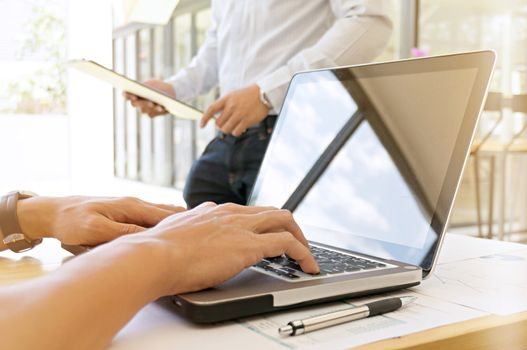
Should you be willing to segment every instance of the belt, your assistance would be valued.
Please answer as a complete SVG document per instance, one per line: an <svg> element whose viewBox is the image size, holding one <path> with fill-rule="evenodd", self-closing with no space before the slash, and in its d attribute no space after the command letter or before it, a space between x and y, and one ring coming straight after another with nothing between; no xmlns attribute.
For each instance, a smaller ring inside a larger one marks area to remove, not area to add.
<svg viewBox="0 0 527 350"><path fill-rule="evenodd" d="M230 140L232 139L234 140L242 138L247 137L254 134L259 131L265 131L269 134L271 134L275 125L277 119L277 115L269 115L263 120L257 124L247 129L240 137L236 138L230 134L226 134L218 130L218 134L217 134L220 139L226 139Z"/></svg>
<svg viewBox="0 0 527 350"><path fill-rule="evenodd" d="M248 130L255 129L260 129L262 128L267 130L268 129L273 129L277 119L277 115L268 115L264 120L257 124L249 128L248 129Z"/></svg>

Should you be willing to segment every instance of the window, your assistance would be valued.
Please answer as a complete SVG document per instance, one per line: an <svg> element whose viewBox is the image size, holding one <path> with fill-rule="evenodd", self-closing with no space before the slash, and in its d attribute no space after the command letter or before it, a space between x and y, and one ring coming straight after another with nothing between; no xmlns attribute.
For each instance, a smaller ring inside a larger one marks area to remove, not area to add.
<svg viewBox="0 0 527 350"><path fill-rule="evenodd" d="M490 0L472 1L441 2L426 0L421 0L419 18L419 42L422 49L430 54L439 54L484 49L494 49L498 54L498 59L491 90L500 91L506 94L525 92L525 77L527 62L527 5L523 2L515 0L506 0L498 2Z"/></svg>
<svg viewBox="0 0 527 350"><path fill-rule="evenodd" d="M492 131L489 141L495 144L494 148L477 154L480 161L481 170L476 169L479 180L473 179L474 169L467 169L463 180L452 219L453 225L470 224L474 221L474 210L476 201L481 204L483 211L483 220L490 221L489 227L493 224L492 211L497 208L500 235L504 234L504 222L508 222L509 229L520 222L522 229L526 225L524 211L527 204L523 182L519 182L522 177L515 175L526 166L525 151L508 154L503 150L518 132L516 141L523 141L526 135L520 132L527 126L525 114L513 113L511 101L522 94L527 93L526 79L527 67L527 2L515 0L495 1L491 0L469 1L445 1L419 0L419 27L419 48L427 54L441 54L484 49L491 49L497 52L497 60L490 91L499 95L501 107L494 111L484 111L479 124L478 139ZM497 177L495 179L493 157L498 157L501 161L496 164ZM480 186L482 199L478 199L476 185ZM469 162L469 168L475 163ZM515 184L507 187L506 183ZM494 202L493 197L500 199Z"/></svg>
<svg viewBox="0 0 527 350"><path fill-rule="evenodd" d="M214 131L212 126L204 130L198 128L197 122L177 119L170 115L153 118L140 114L121 97L121 92L116 92L114 99L114 128L115 176L157 185L182 188L187 174L193 161L197 158L213 135ZM131 32L119 32L113 41L114 53L114 70L142 81L151 78L166 78L187 65L200 46L210 25L210 1L182 1L175 12L170 23L164 26L141 28ZM197 99L192 104L203 110L216 96L218 92L214 91Z"/></svg>
<svg viewBox="0 0 527 350"><path fill-rule="evenodd" d="M192 163L201 153L214 134L214 127L211 122L205 130L199 129L197 122L177 119L171 116L153 118L137 113L135 109L125 103L118 91L115 97L114 109L115 175L122 178L136 180L150 184L182 188ZM117 71L144 81L150 77L161 78L168 77L187 65L198 50L211 23L210 0L181 0L170 23L165 26L141 28L126 32L119 31L114 38L114 67ZM387 60L406 55L406 48L401 39L407 29L400 26L411 6L398 0L390 0L391 7L390 12L394 25L394 30L387 49L377 60ZM211 91L208 95L197 98L193 103L197 108L204 110L217 96L217 91Z"/></svg>

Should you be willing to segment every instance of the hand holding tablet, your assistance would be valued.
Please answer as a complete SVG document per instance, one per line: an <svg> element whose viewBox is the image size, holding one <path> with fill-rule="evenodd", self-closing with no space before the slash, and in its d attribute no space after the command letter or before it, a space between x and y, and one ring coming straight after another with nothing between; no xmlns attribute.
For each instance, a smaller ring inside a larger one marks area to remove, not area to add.
<svg viewBox="0 0 527 350"><path fill-rule="evenodd" d="M132 104L151 116L164 114L168 112L178 118L194 120L199 120L202 116L203 112L189 105L175 99L175 93L170 85L161 81L155 80L149 81L145 83L141 83L118 73L93 61L84 60L71 60L68 65L109 83L114 87L122 90L126 92L125 98L131 100Z"/></svg>

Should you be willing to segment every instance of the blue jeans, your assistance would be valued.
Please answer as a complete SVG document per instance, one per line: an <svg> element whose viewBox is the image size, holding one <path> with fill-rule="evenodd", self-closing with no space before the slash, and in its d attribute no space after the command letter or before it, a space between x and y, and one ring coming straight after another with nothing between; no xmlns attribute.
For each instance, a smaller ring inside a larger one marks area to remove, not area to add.
<svg viewBox="0 0 527 350"><path fill-rule="evenodd" d="M247 130L244 134L237 138L222 133L215 137L207 146L200 158L194 162L187 178L183 194L188 208L193 208L206 201L211 201L218 204L230 202L240 204L246 204L268 145L276 117L270 115L260 124Z"/></svg>

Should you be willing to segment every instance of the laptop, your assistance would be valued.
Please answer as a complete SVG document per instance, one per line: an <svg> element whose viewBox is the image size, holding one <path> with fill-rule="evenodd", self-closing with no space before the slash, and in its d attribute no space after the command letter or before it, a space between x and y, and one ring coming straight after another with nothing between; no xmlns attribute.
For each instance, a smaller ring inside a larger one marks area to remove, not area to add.
<svg viewBox="0 0 527 350"><path fill-rule="evenodd" d="M200 323L215 322L301 306L411 287L417 285L431 273L441 246L479 116L482 110L495 60L493 51L475 52L303 72L295 75L290 83L283 105L249 201L249 205L282 207L291 210L302 229L321 268L321 273L315 276L303 273L296 262L285 256L266 259L219 286L207 290L168 297L175 309L190 320Z"/></svg>

